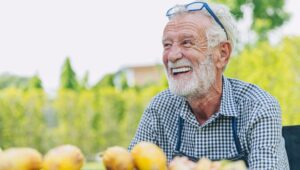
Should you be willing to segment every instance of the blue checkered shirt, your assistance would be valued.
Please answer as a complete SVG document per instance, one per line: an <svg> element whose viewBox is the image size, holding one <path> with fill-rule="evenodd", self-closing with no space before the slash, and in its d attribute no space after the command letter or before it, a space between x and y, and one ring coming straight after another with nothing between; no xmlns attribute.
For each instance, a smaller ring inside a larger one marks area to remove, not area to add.
<svg viewBox="0 0 300 170"><path fill-rule="evenodd" d="M166 154L169 162L172 158L176 145L179 115L184 119L184 124L182 129L181 144L180 151L190 156L199 158L204 157L214 160L225 159L233 157L238 154L233 138L231 123L232 117L236 117L238 123L237 132L241 145L242 151L246 153L250 170L288 170L289 168L287 156L282 135L281 114L280 106L274 97L255 85L232 79L227 78L223 76L223 90L220 110L207 120L204 124L200 125L190 109L185 98L172 94L168 89L155 96L143 114L136 133L129 147L130 150L136 144L141 141L147 141L155 143L163 149Z"/></svg>

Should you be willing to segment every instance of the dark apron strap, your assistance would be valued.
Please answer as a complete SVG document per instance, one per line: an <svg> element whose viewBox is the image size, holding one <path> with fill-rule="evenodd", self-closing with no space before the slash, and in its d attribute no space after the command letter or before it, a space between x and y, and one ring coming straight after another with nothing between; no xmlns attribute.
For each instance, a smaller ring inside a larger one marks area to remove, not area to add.
<svg viewBox="0 0 300 170"><path fill-rule="evenodd" d="M179 115L177 126L178 128L176 136L176 146L175 151L178 152L179 152L181 145L181 140L182 130L184 121Z"/></svg>
<svg viewBox="0 0 300 170"><path fill-rule="evenodd" d="M181 157L184 156L188 158L190 160L194 162L196 162L200 159L198 158L192 157L187 155L182 152L180 152L181 142L182 131L184 122L184 118L183 120L179 115L177 126L178 128L176 136L176 147L174 153L173 158L177 156Z"/></svg>
<svg viewBox="0 0 300 170"><path fill-rule="evenodd" d="M229 159L233 161L242 160L244 161L247 167L249 167L248 161L247 159L247 155L242 150L241 145L237 132L237 121L236 117L232 117L232 124L233 136L235 144L238 154L238 156L237 156L232 159Z"/></svg>
<svg viewBox="0 0 300 170"><path fill-rule="evenodd" d="M239 138L237 134L237 122L236 117L232 117L232 122L231 127L232 125L233 136L235 144L238 154L238 156L228 159L234 161L239 160L243 160L246 164L248 166L247 158L245 154L242 150ZM185 153L180 152L181 142L182 131L184 122L184 118L183 120L179 115L177 126L178 128L176 136L176 146L174 156L185 156L189 158L191 160L195 162L199 160L199 158L190 157L190 156L183 154Z"/></svg>
<svg viewBox="0 0 300 170"><path fill-rule="evenodd" d="M237 134L237 122L236 117L232 117L232 124L233 136L236 148L239 155L242 154L242 151L239 138Z"/></svg>

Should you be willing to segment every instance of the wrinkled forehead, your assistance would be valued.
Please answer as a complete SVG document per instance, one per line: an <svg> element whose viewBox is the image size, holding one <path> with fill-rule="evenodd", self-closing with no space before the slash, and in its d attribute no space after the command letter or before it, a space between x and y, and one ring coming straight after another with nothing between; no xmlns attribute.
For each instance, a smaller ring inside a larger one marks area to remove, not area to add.
<svg viewBox="0 0 300 170"><path fill-rule="evenodd" d="M183 32L181 31L188 32L201 33L207 30L212 24L210 19L206 16L200 13L192 12L194 13L186 13L177 15L171 18L169 22L165 26L163 34L165 35L171 32Z"/></svg>

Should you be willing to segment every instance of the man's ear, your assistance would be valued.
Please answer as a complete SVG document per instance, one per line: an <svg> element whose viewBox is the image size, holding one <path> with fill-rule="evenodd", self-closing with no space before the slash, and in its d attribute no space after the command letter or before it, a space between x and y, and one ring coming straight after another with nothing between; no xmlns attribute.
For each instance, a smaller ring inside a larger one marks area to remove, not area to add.
<svg viewBox="0 0 300 170"><path fill-rule="evenodd" d="M228 42L224 42L220 43L219 49L220 55L218 60L217 65L218 68L222 68L223 69L227 64L230 58L232 50L231 44L227 41Z"/></svg>

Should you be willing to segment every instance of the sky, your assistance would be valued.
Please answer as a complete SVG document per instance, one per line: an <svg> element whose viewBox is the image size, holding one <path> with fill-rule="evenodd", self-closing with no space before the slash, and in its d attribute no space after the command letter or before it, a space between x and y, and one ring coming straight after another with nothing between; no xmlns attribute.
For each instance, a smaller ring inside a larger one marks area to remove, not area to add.
<svg viewBox="0 0 300 170"><path fill-rule="evenodd" d="M82 78L85 72L89 72L89 83L93 84L100 80L103 75L115 72L127 66L148 65L161 63L162 46L161 43L162 31L164 26L168 20L165 16L165 11L176 4L180 4L193 1L191 0L165 0L161 1L137 0L115 1L85 0L17 0L0 0L0 74L7 73L15 74L21 76L32 76L37 73L42 80L44 87L48 90L53 90L58 87L60 74L62 65L66 57L70 58L73 67L79 78ZM281 29L276 32L276 36L289 34L300 35L300 0L287 0L286 9L293 15L290 21Z"/></svg>

